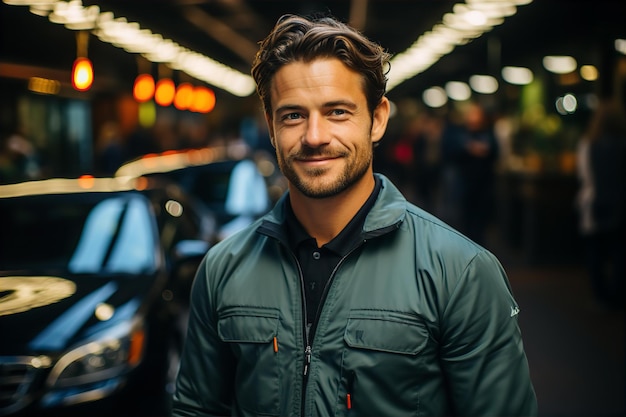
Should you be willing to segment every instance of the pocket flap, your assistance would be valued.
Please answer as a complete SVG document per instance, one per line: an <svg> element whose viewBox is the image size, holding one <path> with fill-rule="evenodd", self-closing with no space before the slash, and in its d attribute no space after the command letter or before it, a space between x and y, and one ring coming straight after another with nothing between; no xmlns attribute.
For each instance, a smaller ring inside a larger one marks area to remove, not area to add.
<svg viewBox="0 0 626 417"><path fill-rule="evenodd" d="M279 312L275 309L252 307L237 307L221 313L218 322L218 333L221 339L226 342L261 343L266 343L272 341L277 334L279 318Z"/></svg>
<svg viewBox="0 0 626 417"><path fill-rule="evenodd" d="M353 310L350 315L344 336L344 340L349 347L412 355L416 355L427 345L429 334L424 323L417 317L405 313L388 311Z"/></svg>

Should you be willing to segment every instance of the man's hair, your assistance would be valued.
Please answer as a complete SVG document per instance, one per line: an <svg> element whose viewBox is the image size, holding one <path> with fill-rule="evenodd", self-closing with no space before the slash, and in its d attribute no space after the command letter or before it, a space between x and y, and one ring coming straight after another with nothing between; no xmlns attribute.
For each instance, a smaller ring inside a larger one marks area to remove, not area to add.
<svg viewBox="0 0 626 417"><path fill-rule="evenodd" d="M319 58L336 58L342 61L345 65L363 76L363 86L370 113L372 113L385 94L390 55L381 46L367 38L358 31L330 16L309 18L288 14L279 18L273 30L260 44L251 72L257 86L257 92L263 104L265 112L269 114L272 112L270 90L272 80L277 71L284 65L295 62L310 62Z"/></svg>

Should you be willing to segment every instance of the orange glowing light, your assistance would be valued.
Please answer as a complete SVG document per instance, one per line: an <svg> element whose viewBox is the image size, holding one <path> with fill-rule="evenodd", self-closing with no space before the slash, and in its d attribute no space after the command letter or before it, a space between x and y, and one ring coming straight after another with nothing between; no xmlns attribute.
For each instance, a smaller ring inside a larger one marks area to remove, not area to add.
<svg viewBox="0 0 626 417"><path fill-rule="evenodd" d="M132 366L137 365L141 361L143 354L145 338L145 332L142 330L137 330L133 332L131 337L129 350L128 355L128 363Z"/></svg>
<svg viewBox="0 0 626 417"><path fill-rule="evenodd" d="M84 189L90 189L94 187L95 183L95 178L91 175L83 175L78 178L78 186Z"/></svg>
<svg viewBox="0 0 626 417"><path fill-rule="evenodd" d="M147 188L148 184L148 179L145 177L138 177L135 183L135 189L139 190L143 190Z"/></svg>
<svg viewBox="0 0 626 417"><path fill-rule="evenodd" d="M167 78L163 78L158 81L156 85L156 89L154 98L157 104L161 106L167 106L171 105L174 99L175 94L176 90L175 85L172 79Z"/></svg>
<svg viewBox="0 0 626 417"><path fill-rule="evenodd" d="M140 102L144 102L148 101L152 99L155 93L155 82L153 77L149 74L141 74L136 77L133 89L133 95L136 101Z"/></svg>
<svg viewBox="0 0 626 417"><path fill-rule="evenodd" d="M177 88L174 100L174 106L179 110L185 110L189 109L191 105L193 100L194 88L190 83L181 83Z"/></svg>
<svg viewBox="0 0 626 417"><path fill-rule="evenodd" d="M193 111L201 113L208 113L214 109L216 101L215 95L214 91L206 87L195 87L194 92L193 101L190 108Z"/></svg>
<svg viewBox="0 0 626 417"><path fill-rule="evenodd" d="M89 59L85 57L79 57L74 61L72 71L72 84L75 89L79 91L86 91L90 89L93 83L94 77L93 65Z"/></svg>

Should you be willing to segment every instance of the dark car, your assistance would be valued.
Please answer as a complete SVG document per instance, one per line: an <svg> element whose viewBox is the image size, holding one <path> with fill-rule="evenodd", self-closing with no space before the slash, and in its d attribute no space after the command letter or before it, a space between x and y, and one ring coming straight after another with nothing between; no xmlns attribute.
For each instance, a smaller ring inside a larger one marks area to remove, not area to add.
<svg viewBox="0 0 626 417"><path fill-rule="evenodd" d="M166 178L177 183L186 191L203 202L217 218L219 239L223 239L249 224L269 210L273 202L272 195L280 195L284 191L276 177L277 168L268 157L253 158L248 156L237 158L228 155L228 148L220 147L176 152L167 152L163 154L151 154L126 164L117 171L116 176L122 178L143 176L158 178Z"/></svg>
<svg viewBox="0 0 626 417"><path fill-rule="evenodd" d="M186 318L185 309L190 286L198 264L211 242L215 241L215 219L203 205L192 199L177 185L152 178L125 180L110 178L83 178L43 180L0 187L0 416L19 414L38 415L74 413L78 415L165 415L173 381L176 375Z"/></svg>

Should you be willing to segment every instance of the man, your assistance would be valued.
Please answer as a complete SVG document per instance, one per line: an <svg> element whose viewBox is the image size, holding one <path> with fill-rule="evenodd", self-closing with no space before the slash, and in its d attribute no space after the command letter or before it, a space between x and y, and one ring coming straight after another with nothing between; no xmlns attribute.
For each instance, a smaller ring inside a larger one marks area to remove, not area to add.
<svg viewBox="0 0 626 417"><path fill-rule="evenodd" d="M448 223L456 227L464 234L475 242L481 245L485 244L486 233L493 216L495 176L497 160L500 152L497 140L493 129L493 125L484 107L479 102L468 102L462 113L463 122L459 125L449 124L443 133L442 141L446 184L445 191L449 211L456 214L448 219L442 218Z"/></svg>
<svg viewBox="0 0 626 417"><path fill-rule="evenodd" d="M493 255L427 213L410 204L384 176L372 173L373 148L384 134L391 106L384 93L389 54L354 30L328 17L314 20L285 15L262 43L252 70L280 167L289 183L288 191L273 210L259 221L211 249L201 264L192 290L190 320L173 406L175 416L224 415L312 416L347 415L399 416L436 415L536 415L536 402L517 322L518 307L512 296L505 273Z"/></svg>

